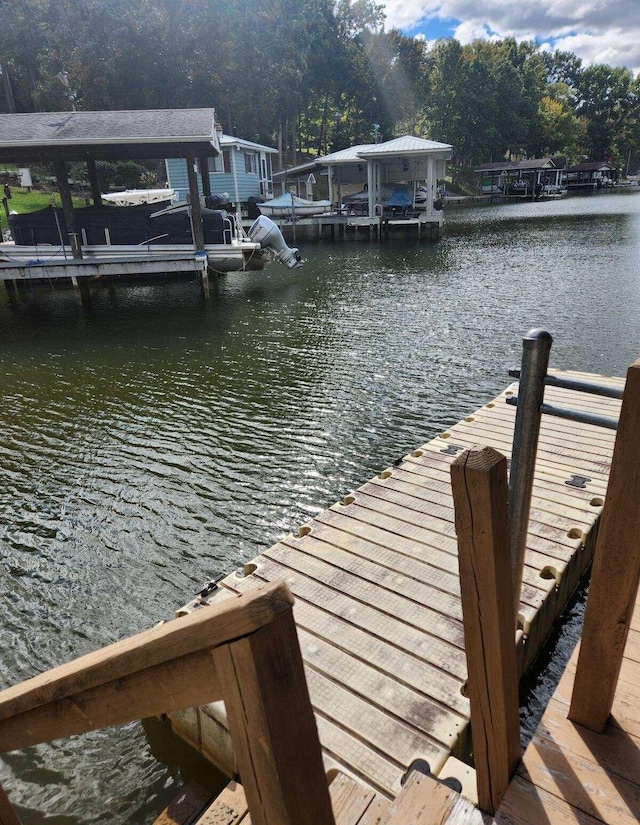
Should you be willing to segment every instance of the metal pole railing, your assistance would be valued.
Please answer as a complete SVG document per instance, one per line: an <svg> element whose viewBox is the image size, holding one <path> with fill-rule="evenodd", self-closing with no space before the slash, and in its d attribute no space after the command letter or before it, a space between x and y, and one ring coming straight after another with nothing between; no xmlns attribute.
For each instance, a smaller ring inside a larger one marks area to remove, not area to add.
<svg viewBox="0 0 640 825"><path fill-rule="evenodd" d="M550 351L553 339L550 333L541 329L531 329L523 339L523 350L509 482L509 505L510 537L516 617L518 614L531 499L544 393L544 380L546 376Z"/></svg>

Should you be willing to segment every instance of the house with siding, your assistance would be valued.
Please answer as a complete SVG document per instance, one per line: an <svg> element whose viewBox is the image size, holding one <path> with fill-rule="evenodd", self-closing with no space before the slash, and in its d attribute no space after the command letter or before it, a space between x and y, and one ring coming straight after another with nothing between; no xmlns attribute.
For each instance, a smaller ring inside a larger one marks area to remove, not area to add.
<svg viewBox="0 0 640 825"><path fill-rule="evenodd" d="M238 209L246 205L250 197L266 200L273 198L273 185L271 156L278 153L276 149L222 133L219 138L221 154L208 159L210 187L212 195L227 193L231 202ZM180 201L184 201L188 192L187 168L185 159L180 158L166 159L166 166L168 185L175 190Z"/></svg>

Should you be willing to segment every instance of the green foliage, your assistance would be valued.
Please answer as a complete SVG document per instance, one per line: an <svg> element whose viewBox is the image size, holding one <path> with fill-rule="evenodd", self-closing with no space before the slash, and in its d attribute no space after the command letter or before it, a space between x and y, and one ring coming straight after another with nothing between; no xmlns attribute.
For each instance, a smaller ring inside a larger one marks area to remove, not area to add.
<svg viewBox="0 0 640 825"><path fill-rule="evenodd" d="M463 46L454 39L441 40L431 47L396 30L384 31L384 6L373 0L145 0L5 0L0 5L0 74L8 108L10 86L17 111L85 109L171 108L214 106L225 132L280 147L283 164L294 164L300 151L313 155L410 132L453 144L458 167L504 157L509 151L529 155L558 152L577 158L627 157L640 147L639 81L627 70L598 65L585 68L572 52L543 53L534 42L480 40ZM105 185L139 185L144 169L121 174L106 166L100 171ZM67 71L68 87L55 77Z"/></svg>

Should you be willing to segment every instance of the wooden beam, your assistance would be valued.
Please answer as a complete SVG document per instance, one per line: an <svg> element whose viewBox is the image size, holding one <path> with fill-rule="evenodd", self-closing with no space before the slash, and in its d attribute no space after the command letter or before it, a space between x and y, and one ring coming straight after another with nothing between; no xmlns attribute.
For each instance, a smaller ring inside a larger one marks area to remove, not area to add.
<svg viewBox="0 0 640 825"><path fill-rule="evenodd" d="M70 240L73 258L79 259L83 258L80 240L80 235L75 231L73 202L68 181L68 174L65 160L61 156L56 156L54 162L54 167L57 180L57 185L61 200Z"/></svg>
<svg viewBox="0 0 640 825"><path fill-rule="evenodd" d="M5 792L0 784L0 825L21 825L20 821Z"/></svg>
<svg viewBox="0 0 640 825"><path fill-rule="evenodd" d="M93 202L95 206L102 206L102 201L101 190L98 178L96 164L95 160L93 158L89 158L86 163L91 190Z"/></svg>
<svg viewBox="0 0 640 825"><path fill-rule="evenodd" d="M311 706L292 611L290 610L275 618L272 623L246 638L217 649L214 658L225 691L224 696L232 739L241 779L248 801L252 825L334 825L334 821L315 720Z"/></svg>
<svg viewBox="0 0 640 825"><path fill-rule="evenodd" d="M191 152L186 153L186 159L189 189L189 193L192 227L193 241L196 251L204 250L204 235L200 202L200 198L195 169L195 155Z"/></svg>
<svg viewBox="0 0 640 825"><path fill-rule="evenodd" d="M83 656L71 662L44 673L0 693L0 720L5 720L13 716L130 676L176 659L229 642L261 628L293 604L293 598L283 582L274 582L242 596L202 609Z"/></svg>
<svg viewBox="0 0 640 825"><path fill-rule="evenodd" d="M149 717L200 705L222 699L222 689L216 677L211 650L203 650L121 677L115 677L98 686L38 706L0 721L0 751L5 752Z"/></svg>
<svg viewBox="0 0 640 825"><path fill-rule="evenodd" d="M206 156L198 156L198 168L202 185L203 194L205 197L211 195L211 190L209 170L208 159Z"/></svg>
<svg viewBox="0 0 640 825"><path fill-rule="evenodd" d="M640 579L640 359L628 370L606 497L597 539L582 639L569 715L570 720L598 732L603 731L611 711Z"/></svg>
<svg viewBox="0 0 640 825"><path fill-rule="evenodd" d="M506 458L493 449L485 447L468 450L456 458L451 467L452 490L454 501L466 654L474 756L478 787L478 803L481 810L494 814L520 759L519 731L518 680L514 627L515 623L511 559L509 541L507 467Z"/></svg>

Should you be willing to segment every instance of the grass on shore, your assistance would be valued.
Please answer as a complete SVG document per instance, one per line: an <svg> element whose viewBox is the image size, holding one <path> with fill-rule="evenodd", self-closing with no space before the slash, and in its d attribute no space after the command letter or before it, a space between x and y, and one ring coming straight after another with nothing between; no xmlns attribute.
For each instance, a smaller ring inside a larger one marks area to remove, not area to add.
<svg viewBox="0 0 640 825"><path fill-rule="evenodd" d="M17 187L11 187L11 198L8 202L9 211L14 211L23 214L39 210L51 205L52 199L56 206L61 206L61 200L59 194L55 192L46 192L38 190L33 190L29 192ZM74 206L79 208L85 205L84 198L73 197ZM0 196L3 192L0 188Z"/></svg>

